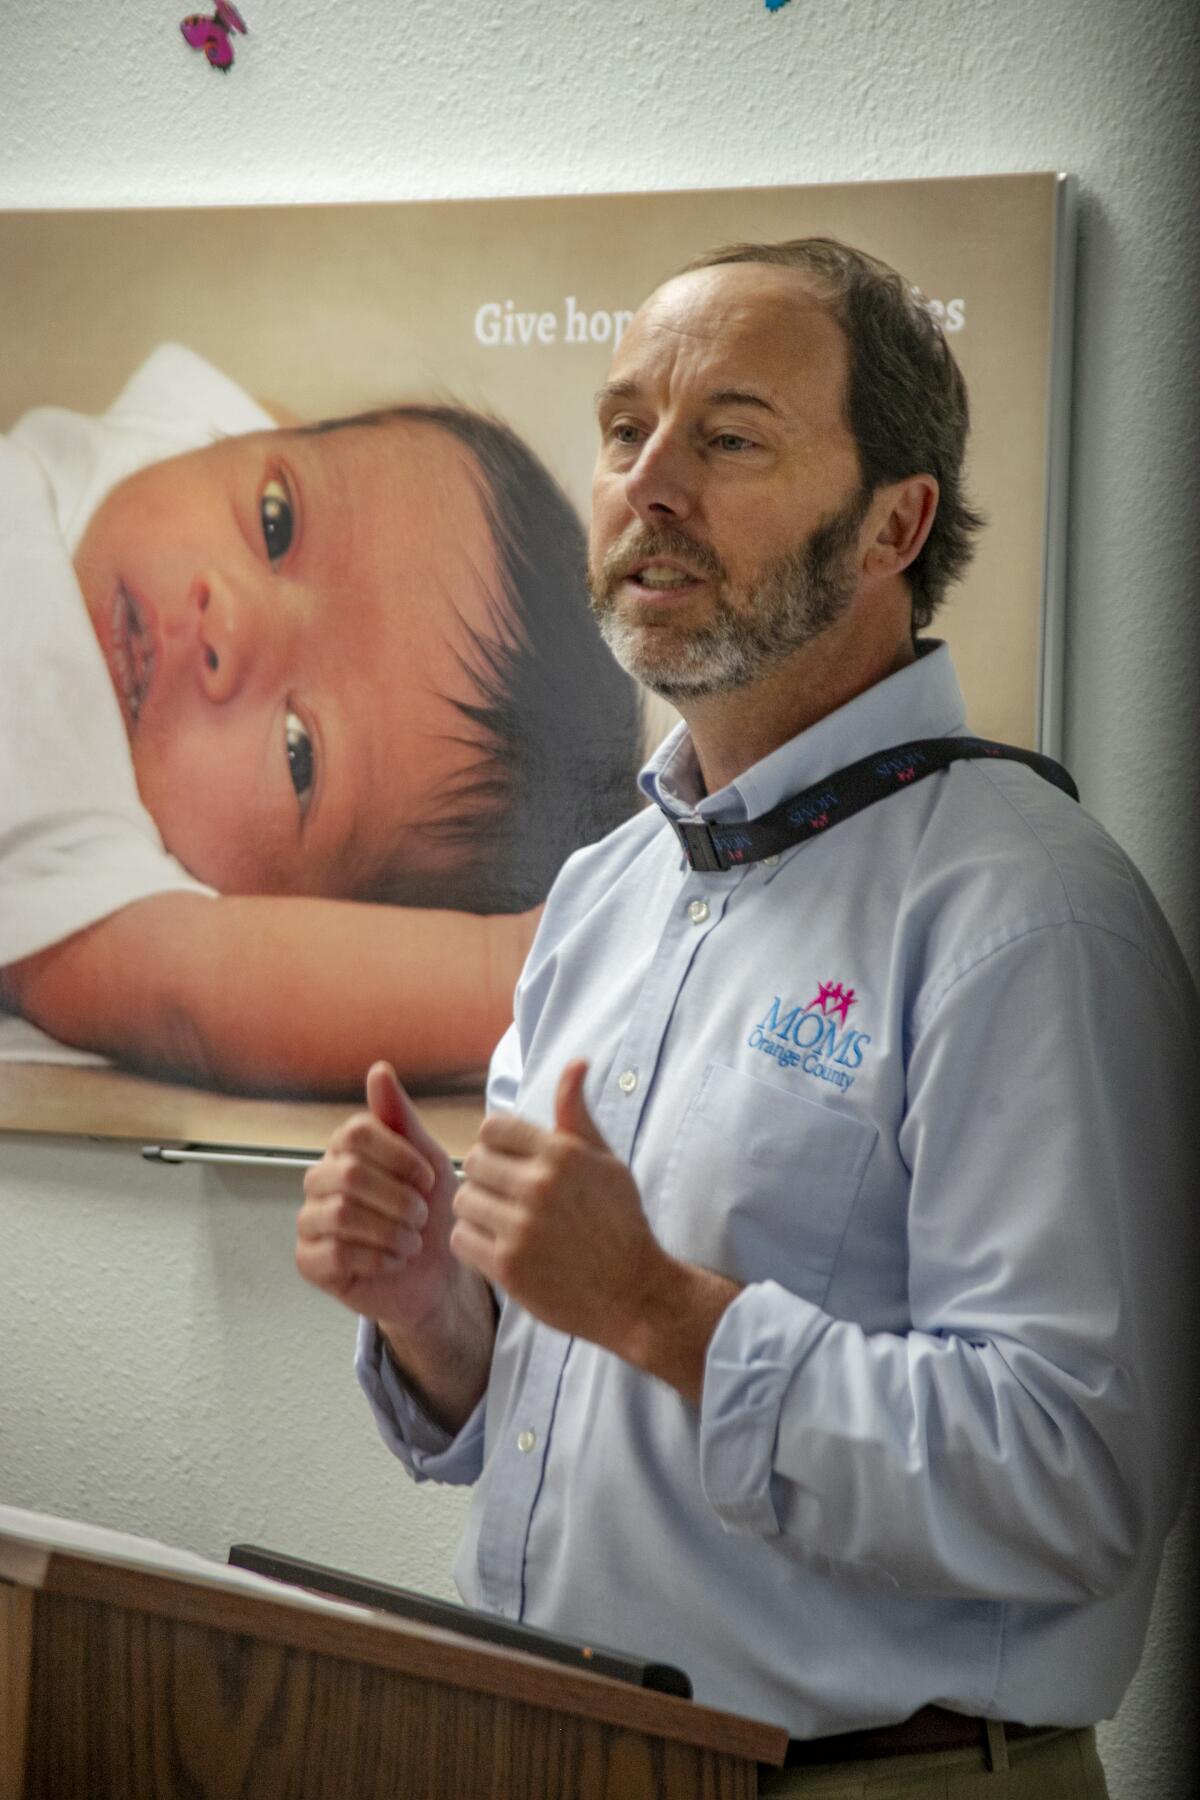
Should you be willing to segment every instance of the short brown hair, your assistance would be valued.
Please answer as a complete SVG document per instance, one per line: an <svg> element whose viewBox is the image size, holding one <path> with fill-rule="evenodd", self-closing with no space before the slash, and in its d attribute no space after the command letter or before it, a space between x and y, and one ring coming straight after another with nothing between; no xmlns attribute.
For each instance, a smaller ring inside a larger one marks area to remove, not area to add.
<svg viewBox="0 0 1200 1800"><path fill-rule="evenodd" d="M718 248L689 263L681 273L745 261L795 269L813 278L814 290L845 334L849 347L849 374L846 401L848 423L857 443L862 483L866 492L918 473L932 474L939 484L939 501L930 535L906 573L911 588L913 635L928 625L951 583L960 578L973 557L973 537L986 520L966 502L961 475L970 418L965 381L941 330L923 299L899 273L874 257L831 238L811 237L773 243L737 243Z"/></svg>

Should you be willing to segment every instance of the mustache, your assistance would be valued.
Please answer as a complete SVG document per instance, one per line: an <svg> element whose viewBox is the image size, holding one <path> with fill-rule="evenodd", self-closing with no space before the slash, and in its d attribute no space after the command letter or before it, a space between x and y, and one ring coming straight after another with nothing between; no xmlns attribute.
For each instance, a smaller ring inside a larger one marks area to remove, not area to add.
<svg viewBox="0 0 1200 1800"><path fill-rule="evenodd" d="M674 558L683 562L697 576L721 583L727 579L725 567L714 551L673 526L650 527L640 522L631 527L611 545L598 565L590 569L589 578L593 601L602 605L611 600L620 584L638 564L658 558Z"/></svg>

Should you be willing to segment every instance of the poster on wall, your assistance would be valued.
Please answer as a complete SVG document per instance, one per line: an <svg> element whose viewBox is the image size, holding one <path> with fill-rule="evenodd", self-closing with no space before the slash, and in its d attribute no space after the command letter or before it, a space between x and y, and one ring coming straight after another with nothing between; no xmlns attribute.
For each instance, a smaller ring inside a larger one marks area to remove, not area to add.
<svg viewBox="0 0 1200 1800"><path fill-rule="evenodd" d="M391 1058L455 1150L471 1140L489 1048L502 1032L540 903L564 858L635 809L635 770L671 715L632 687L603 650L587 609L584 533L595 439L593 396L638 303L659 280L709 247L735 240L833 234L900 268L938 316L968 380L973 418L968 491L989 520L973 567L935 627L950 641L978 732L1055 750L1070 242L1068 182L1052 173L929 181L502 201L0 214L0 569L4 696L0 714L0 1128L314 1151L358 1094L369 1061Z"/></svg>

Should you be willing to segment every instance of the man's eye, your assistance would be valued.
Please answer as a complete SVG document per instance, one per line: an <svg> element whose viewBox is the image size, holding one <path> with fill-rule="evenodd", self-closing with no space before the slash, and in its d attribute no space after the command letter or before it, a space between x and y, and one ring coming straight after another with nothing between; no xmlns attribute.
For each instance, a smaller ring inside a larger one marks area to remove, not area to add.
<svg viewBox="0 0 1200 1800"><path fill-rule="evenodd" d="M616 443L627 446L636 444L640 441L642 434L639 427L629 422L616 422L611 426L609 435Z"/></svg>
<svg viewBox="0 0 1200 1800"><path fill-rule="evenodd" d="M732 433L723 433L718 435L714 441L721 450L738 452L752 447L751 439Z"/></svg>
<svg viewBox="0 0 1200 1800"><path fill-rule="evenodd" d="M277 477L266 482L260 501L260 518L263 537L269 560L274 562L286 553L292 541L293 531L293 511L288 491Z"/></svg>
<svg viewBox="0 0 1200 1800"><path fill-rule="evenodd" d="M315 773L315 756L311 737L298 715L289 710L285 716L285 744L289 775L303 815L311 799Z"/></svg>

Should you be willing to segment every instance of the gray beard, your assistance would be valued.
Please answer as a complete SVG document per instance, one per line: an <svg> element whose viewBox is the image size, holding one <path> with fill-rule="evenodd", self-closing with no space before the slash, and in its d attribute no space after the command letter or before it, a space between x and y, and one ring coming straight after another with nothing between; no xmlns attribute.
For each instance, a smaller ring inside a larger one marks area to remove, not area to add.
<svg viewBox="0 0 1200 1800"><path fill-rule="evenodd" d="M641 528L627 535L609 550L600 569L590 571L591 606L605 642L624 670L671 703L729 691L747 685L830 628L845 612L856 589L856 577L847 560L871 497L860 491L838 512L817 527L801 545L768 562L742 608L732 606L726 572L715 555L672 527ZM714 582L713 617L703 626L678 631L668 621L654 626L635 625L618 616L615 593L626 570L635 561L674 554Z"/></svg>

